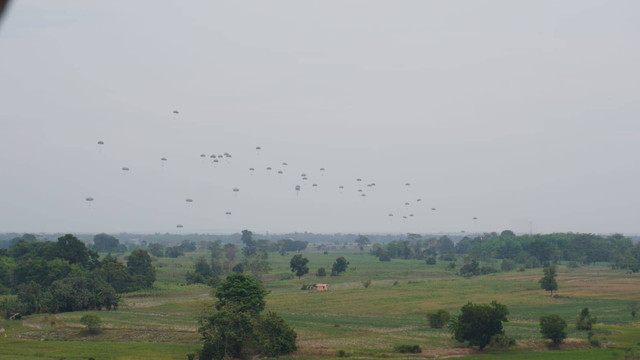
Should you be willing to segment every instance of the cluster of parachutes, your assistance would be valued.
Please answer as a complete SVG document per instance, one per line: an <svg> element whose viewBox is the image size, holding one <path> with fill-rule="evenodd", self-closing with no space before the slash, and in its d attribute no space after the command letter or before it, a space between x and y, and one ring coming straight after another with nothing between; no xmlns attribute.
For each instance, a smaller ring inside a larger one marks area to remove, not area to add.
<svg viewBox="0 0 640 360"><path fill-rule="evenodd" d="M400 218L407 221L417 216L416 212L423 202L422 198L414 197L405 201L398 201L398 207L386 213L388 218L393 222L393 218ZM353 188L358 196L364 200L369 196L375 194L374 190L378 185L374 182L364 182L362 178L358 177L350 181L345 181L337 186L337 190L341 195L349 187ZM208 155L204 153L198 155L204 162L208 157L213 165L218 166L234 157L228 152L223 153L213 154ZM311 177L308 173L304 172L300 173L300 179L291 191L294 191L297 197L304 191ZM281 166L276 171L277 176L284 176L289 163L280 161ZM314 190L321 187L322 183L322 178L310 183L310 188ZM410 190L413 185L409 182L405 182L404 187L409 191L401 191L401 193L412 194ZM247 169L250 175L260 171L258 167L252 166ZM229 187L236 197L240 191L240 187ZM325 167L317 167L321 178L327 170ZM90 207L95 199L89 196L84 199ZM159 157L163 168L168 161L167 157ZM268 175L274 170L270 165L263 168ZM194 202L194 198L184 198L188 207ZM172 111L173 119L176 120L180 113L177 109ZM101 140L97 142L100 152L105 145L105 142ZM121 169L124 174L128 173L131 169L127 166L122 166ZM262 151L262 146L254 146L258 155ZM232 211L228 210L224 212L224 216L232 216ZM177 223L176 228L181 229L185 226ZM430 207L430 212L436 212L436 207ZM477 222L478 218L474 216L472 221ZM398 184L398 191L402 185Z"/></svg>

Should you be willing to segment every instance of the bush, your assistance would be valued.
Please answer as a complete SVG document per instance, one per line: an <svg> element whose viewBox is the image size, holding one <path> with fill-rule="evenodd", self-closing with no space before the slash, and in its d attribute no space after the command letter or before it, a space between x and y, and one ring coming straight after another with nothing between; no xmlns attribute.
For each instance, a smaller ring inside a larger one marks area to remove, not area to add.
<svg viewBox="0 0 640 360"><path fill-rule="evenodd" d="M401 344L403 345L399 345L395 346L394 350L399 353L421 353L422 349L418 346L420 345L411 345Z"/></svg>
<svg viewBox="0 0 640 360"><path fill-rule="evenodd" d="M576 322L576 329L579 330L591 330L594 323L595 324L597 320L597 318L596 317L592 317L589 312L589 308L583 308Z"/></svg>
<svg viewBox="0 0 640 360"><path fill-rule="evenodd" d="M560 344L567 336L566 330L567 326L566 322L557 314L553 314L549 315L540 317L540 330L543 338L552 340L554 345Z"/></svg>
<svg viewBox="0 0 640 360"><path fill-rule="evenodd" d="M514 346L516 342L514 338L508 336L503 334L493 335L489 344L489 347L495 349L507 349L512 346Z"/></svg>
<svg viewBox="0 0 640 360"><path fill-rule="evenodd" d="M436 263L436 258L435 256L431 256L429 257L425 260L427 265L435 265Z"/></svg>
<svg viewBox="0 0 640 360"><path fill-rule="evenodd" d="M271 357L275 357L279 355L289 354L297 349L296 343L297 333L287 324L285 320L280 317L275 313L269 312L267 315L260 319L257 329L259 346L261 354Z"/></svg>
<svg viewBox="0 0 640 360"><path fill-rule="evenodd" d="M441 329L446 325L450 318L450 315L448 311L443 309L441 309L434 312L427 313L427 317L429 324L431 328Z"/></svg>
<svg viewBox="0 0 640 360"><path fill-rule="evenodd" d="M318 268L316 275L318 277L325 277L326 275L326 269L323 267L319 267L321 268Z"/></svg>
<svg viewBox="0 0 640 360"><path fill-rule="evenodd" d="M365 287L363 288L367 288L371 285L372 281L369 279L365 280L362 280L362 285Z"/></svg>
<svg viewBox="0 0 640 360"><path fill-rule="evenodd" d="M568 268L573 269L579 268L581 266L575 261L570 261L567 265Z"/></svg>
<svg viewBox="0 0 640 360"><path fill-rule="evenodd" d="M501 270L506 272L509 271L516 269L516 263L514 260L508 259L504 259L501 264Z"/></svg>
<svg viewBox="0 0 640 360"><path fill-rule="evenodd" d="M83 316L82 316L80 320L80 323L86 326L89 333L94 334L98 333L101 331L102 323L101 319L96 315L92 314L87 314Z"/></svg>

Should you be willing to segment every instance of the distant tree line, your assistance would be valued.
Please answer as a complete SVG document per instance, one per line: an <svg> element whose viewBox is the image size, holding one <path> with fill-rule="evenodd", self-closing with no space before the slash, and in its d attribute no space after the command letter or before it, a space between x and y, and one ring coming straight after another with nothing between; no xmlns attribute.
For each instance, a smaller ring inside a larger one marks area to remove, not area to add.
<svg viewBox="0 0 640 360"><path fill-rule="evenodd" d="M102 309L112 309L117 307L119 302L119 294L150 287L155 280L155 271L151 263L151 258L145 250L139 249L132 252L127 258L126 265L109 255L100 260L97 252L90 249L73 235L69 234L59 237L57 242L45 241L35 241L35 237L27 235L17 239L9 248L0 250L0 294L15 294L17 297L7 297L0 305L0 310L5 315L16 313L26 314L47 312L52 313L81 310Z"/></svg>
<svg viewBox="0 0 640 360"><path fill-rule="evenodd" d="M615 234L606 236L580 233L562 233L527 235L515 235L512 231L506 230L500 234L488 233L474 237L464 237L455 244L446 236L424 239L420 234L408 234L406 239L392 241L385 244L375 243L369 252L383 261L389 261L394 258L405 259L429 259L454 260L456 255L467 255L472 268L474 259L480 260L497 259L510 260L504 265L520 264L528 268L536 268L567 260L576 264L590 264L598 262L609 262L614 269L625 269L635 272L640 271L640 243L634 243L631 239L620 234Z"/></svg>

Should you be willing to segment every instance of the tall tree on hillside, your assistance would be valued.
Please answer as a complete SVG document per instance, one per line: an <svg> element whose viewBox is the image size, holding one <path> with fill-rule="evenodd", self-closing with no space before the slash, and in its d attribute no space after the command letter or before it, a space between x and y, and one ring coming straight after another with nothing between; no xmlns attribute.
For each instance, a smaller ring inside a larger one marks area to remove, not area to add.
<svg viewBox="0 0 640 360"><path fill-rule="evenodd" d="M543 269L544 276L539 280L542 289L547 290L545 291L550 291L550 296L553 296L553 291L558 289L558 285L556 281L556 266L551 266Z"/></svg>

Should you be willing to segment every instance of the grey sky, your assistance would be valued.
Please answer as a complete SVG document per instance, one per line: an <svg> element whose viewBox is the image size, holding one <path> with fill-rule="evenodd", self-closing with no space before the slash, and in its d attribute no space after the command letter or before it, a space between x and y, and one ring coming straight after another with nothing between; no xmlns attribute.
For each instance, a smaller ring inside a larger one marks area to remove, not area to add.
<svg viewBox="0 0 640 360"><path fill-rule="evenodd" d="M636 1L153 1L53 1L13 0L0 28L0 231L153 232L177 231L176 224L184 225L183 232L271 231L356 232L513 231L532 231L639 232L640 76L640 4ZM208 156L226 152L234 156L213 166ZM85 197L95 198L89 207Z"/></svg>

